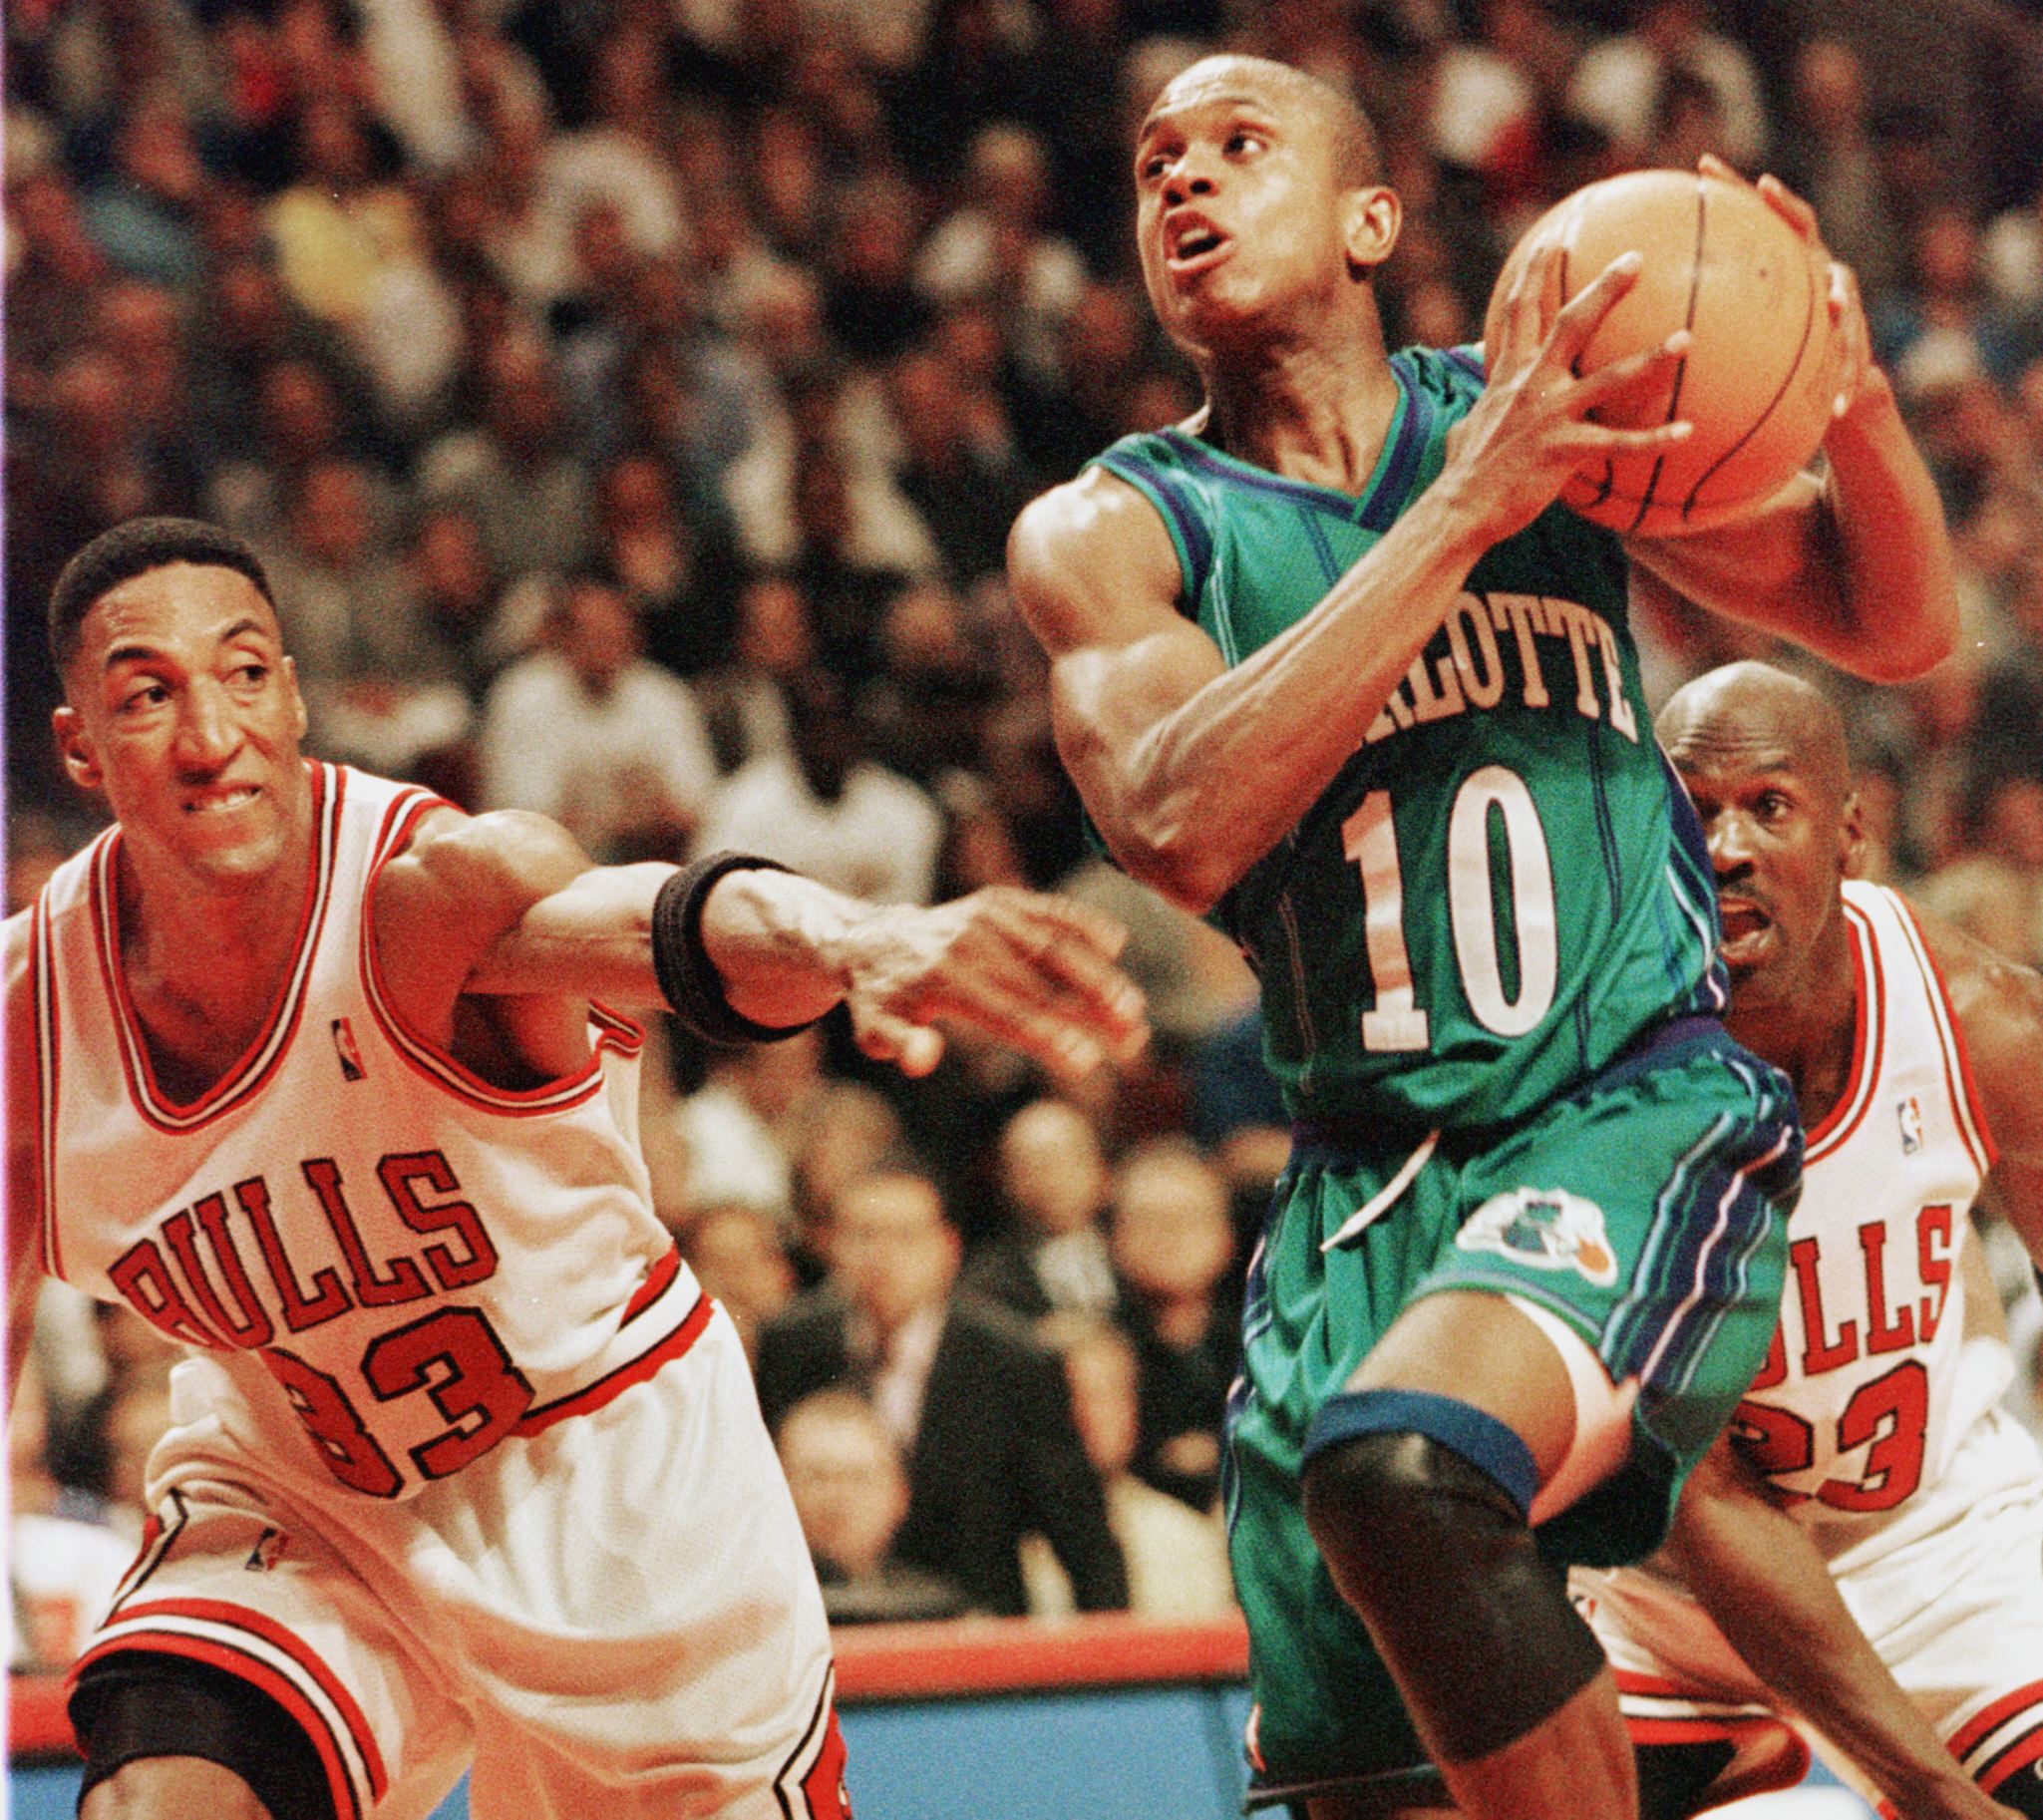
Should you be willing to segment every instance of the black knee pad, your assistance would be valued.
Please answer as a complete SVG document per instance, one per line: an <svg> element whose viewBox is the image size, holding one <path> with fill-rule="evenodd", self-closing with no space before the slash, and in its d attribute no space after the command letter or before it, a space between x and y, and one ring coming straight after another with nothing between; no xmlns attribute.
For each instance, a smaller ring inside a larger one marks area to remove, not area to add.
<svg viewBox="0 0 2043 1820"><path fill-rule="evenodd" d="M332 1792L320 1756L304 1728L277 1701L239 1677L203 1663L157 1650L114 1650L85 1667L71 1695L68 1709L87 1765L79 1799L131 1761L159 1756L195 1756L220 1764L247 1784L275 1820L337 1820Z"/></svg>
<svg viewBox="0 0 2043 1820"><path fill-rule="evenodd" d="M1728 1739L1707 1739L1681 1743L1639 1744L1634 1751L1639 1785L1639 1820L1688 1820L1709 1805L1709 1792L1732 1762L1736 1750Z"/></svg>
<svg viewBox="0 0 2043 1820"><path fill-rule="evenodd" d="M1306 1520L1341 1591L1362 1617L1409 1701L1448 1761L1469 1761L1513 1743L1556 1712L1603 1668L1602 1649L1566 1598L1564 1571L1541 1560L1527 1522L1524 1496L1428 1432L1369 1431L1331 1441L1310 1455L1304 1477Z"/></svg>
<svg viewBox="0 0 2043 1820"><path fill-rule="evenodd" d="M2043 1763L2031 1763L2014 1771L1989 1791L1991 1799L2029 1820L2043 1820Z"/></svg>

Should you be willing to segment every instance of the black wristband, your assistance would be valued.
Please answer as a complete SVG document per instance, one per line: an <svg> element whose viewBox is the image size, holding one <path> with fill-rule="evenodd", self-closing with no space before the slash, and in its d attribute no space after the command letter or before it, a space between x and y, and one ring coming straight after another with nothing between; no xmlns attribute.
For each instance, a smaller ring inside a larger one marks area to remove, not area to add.
<svg viewBox="0 0 2043 1820"><path fill-rule="evenodd" d="M728 873L739 870L789 872L787 867L759 857L727 852L700 858L668 879L656 895L652 914L652 955L657 979L674 1015L692 1034L710 1043L727 1046L784 1039L812 1026L816 1019L781 1027L760 1024L739 1013L728 1003L722 978L706 950L701 927L704 905L712 888Z"/></svg>

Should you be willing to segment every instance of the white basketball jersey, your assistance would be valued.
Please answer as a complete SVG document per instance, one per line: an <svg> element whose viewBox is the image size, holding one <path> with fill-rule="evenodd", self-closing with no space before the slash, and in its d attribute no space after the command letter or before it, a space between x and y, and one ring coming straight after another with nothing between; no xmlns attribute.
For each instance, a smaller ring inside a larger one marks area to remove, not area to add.
<svg viewBox="0 0 2043 1820"><path fill-rule="evenodd" d="M1781 1323L1767 1361L1731 1426L1749 1457L1795 1500L1793 1508L1832 1557L1863 1542L1919 1489L1936 1484L1970 1425L1999 1398L2011 1366L2003 1345L1998 1369L1959 1368L1964 1323L1963 1282L1955 1267L1970 1207L1994 1155L1971 1083L1960 1032L1921 931L1904 901L1881 887L1851 881L1843 900L1857 982L1855 1044L1846 1090L1826 1118L1808 1133L1802 1198L1788 1225L1791 1248Z"/></svg>
<svg viewBox="0 0 2043 1820"><path fill-rule="evenodd" d="M710 1310L654 1214L635 1123L640 1030L623 1018L592 1008L590 1061L570 1076L518 1091L494 1086L400 1025L380 988L368 907L381 869L440 799L348 768L313 765L315 861L292 969L263 1029L240 1060L198 1100L176 1105L159 1087L124 982L116 874L120 832L112 829L57 872L35 906L31 937L42 1099L43 1243L48 1270L100 1298L127 1303L170 1337L218 1359L250 1411L260 1445L314 1452L338 1482L373 1498L400 1498L471 1463L511 1433L531 1434L621 1391L691 1343Z"/></svg>

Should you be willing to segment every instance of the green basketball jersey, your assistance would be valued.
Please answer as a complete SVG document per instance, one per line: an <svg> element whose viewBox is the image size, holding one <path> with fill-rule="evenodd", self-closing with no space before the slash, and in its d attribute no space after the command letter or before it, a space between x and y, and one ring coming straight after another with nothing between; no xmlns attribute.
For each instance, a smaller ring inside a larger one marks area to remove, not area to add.
<svg viewBox="0 0 2043 1820"><path fill-rule="evenodd" d="M1645 1028L1675 1013L1723 1009L1712 876L1698 821L1653 739L1626 615L1626 563L1616 537L1555 506L1525 532L1492 548L1351 759L1290 834L1227 895L1214 917L1244 948L1261 979L1268 1059L1295 1116L1384 1134L1513 1123L1601 1070ZM1183 606L1236 664L1309 611L1442 470L1447 433L1482 393L1482 367L1472 352L1408 349L1391 360L1401 397L1375 473L1360 497L1290 480L1233 458L1177 429L1123 439L1097 462L1146 494L1168 525L1184 569Z"/></svg>

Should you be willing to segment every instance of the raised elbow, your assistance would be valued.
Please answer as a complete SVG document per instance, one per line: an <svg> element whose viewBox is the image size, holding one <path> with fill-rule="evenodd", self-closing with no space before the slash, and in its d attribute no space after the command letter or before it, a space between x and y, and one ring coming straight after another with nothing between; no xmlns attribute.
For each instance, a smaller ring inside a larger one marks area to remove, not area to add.
<svg viewBox="0 0 2043 1820"><path fill-rule="evenodd" d="M1232 857L1216 851L1208 830L1195 833L1185 818L1159 814L1134 818L1110 845L1123 870L1182 910L1200 917L1210 910L1238 879L1243 868L1234 866Z"/></svg>
<svg viewBox="0 0 2043 1820"><path fill-rule="evenodd" d="M1949 658L1957 646L1958 614L1954 598L1918 614L1901 626L1888 626L1862 641L1851 666L1863 679L1883 685L1903 684L1927 673Z"/></svg>

